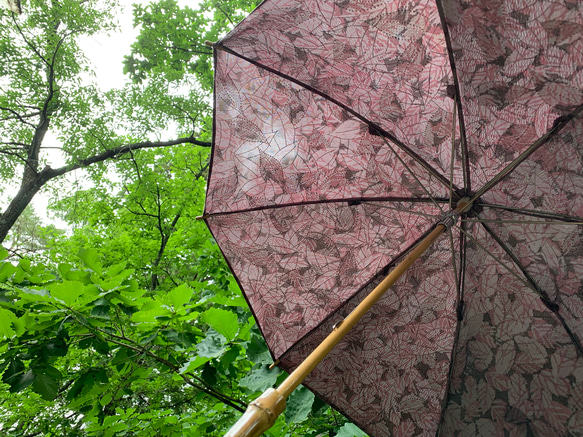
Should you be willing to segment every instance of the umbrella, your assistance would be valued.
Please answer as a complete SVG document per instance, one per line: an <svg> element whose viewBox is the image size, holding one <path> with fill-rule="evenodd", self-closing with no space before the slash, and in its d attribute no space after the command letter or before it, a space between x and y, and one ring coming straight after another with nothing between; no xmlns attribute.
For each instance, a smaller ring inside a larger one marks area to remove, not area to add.
<svg viewBox="0 0 583 437"><path fill-rule="evenodd" d="M562 436L583 434L583 114L583 3L573 0L392 0L267 0L215 45L214 144L204 218L240 285L278 366L291 372L331 332L341 330L349 313L413 251L418 258L302 383L373 436L449 435ZM283 408L278 394L264 415ZM423 252L414 249L427 238L434 242Z"/></svg>

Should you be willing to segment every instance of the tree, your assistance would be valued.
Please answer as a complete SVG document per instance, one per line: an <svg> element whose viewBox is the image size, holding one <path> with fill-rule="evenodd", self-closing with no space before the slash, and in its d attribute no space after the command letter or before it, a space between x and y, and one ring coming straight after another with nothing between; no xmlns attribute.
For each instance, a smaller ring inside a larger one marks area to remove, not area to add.
<svg viewBox="0 0 583 437"><path fill-rule="evenodd" d="M135 276L142 287L152 290L170 287L193 280L206 280L213 276L225 275L210 264L224 266L222 259L215 253L205 256L197 254L201 247L209 247L210 236L203 223L196 221L196 217L202 214L206 182L204 178L208 168L208 154L206 148L196 152L186 145L167 150L164 155L157 155L152 151L143 153L139 161L118 163L127 166L126 170L120 168L121 180L117 182L103 181L96 187L75 193L71 196L60 200L54 207L60 210L59 215L72 224L74 230L70 238L49 240L52 258L64 262L74 263L77 251L83 247L93 247L112 263L126 261L128 266L136 270ZM203 256L204 263L199 262L198 256Z"/></svg>
<svg viewBox="0 0 583 437"><path fill-rule="evenodd" d="M208 147L211 143L195 137L204 125L202 113L208 110L208 105L195 95L192 102L180 101L189 104L178 107L169 85L157 87L156 78L140 87L133 85L124 90L102 93L93 85L83 85L83 79L89 70L85 59L78 46L79 37L114 30L112 23L116 8L113 0L34 0L26 4L26 14L19 16L0 8L0 49L5 57L0 69L0 83L2 87L0 98L0 167L0 176L5 180L19 178L19 190L0 217L0 242L4 241L9 231L35 195L50 181L73 170L93 166L111 160L133 155L136 150L190 144ZM149 137L163 131L173 121L182 127L186 116L189 130L183 130L174 138L166 141L150 140ZM67 163L57 169L45 164L46 149L59 148ZM159 100L169 104L140 119L133 114L151 110ZM49 131L60 141L56 144L47 142Z"/></svg>

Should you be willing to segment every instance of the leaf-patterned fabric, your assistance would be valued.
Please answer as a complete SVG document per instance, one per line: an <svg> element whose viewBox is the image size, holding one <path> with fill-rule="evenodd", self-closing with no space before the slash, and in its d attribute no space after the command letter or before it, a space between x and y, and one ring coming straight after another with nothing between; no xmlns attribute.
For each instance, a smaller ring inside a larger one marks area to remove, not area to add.
<svg viewBox="0 0 583 437"><path fill-rule="evenodd" d="M330 331L439 220L463 196L474 200L472 209L413 266L306 380L305 385L374 436L498 436L583 436L583 5L580 1L514 0L452 1L416 0L267 0L216 45L214 144L205 213L206 221L241 286L274 357L286 371L294 369Z"/></svg>

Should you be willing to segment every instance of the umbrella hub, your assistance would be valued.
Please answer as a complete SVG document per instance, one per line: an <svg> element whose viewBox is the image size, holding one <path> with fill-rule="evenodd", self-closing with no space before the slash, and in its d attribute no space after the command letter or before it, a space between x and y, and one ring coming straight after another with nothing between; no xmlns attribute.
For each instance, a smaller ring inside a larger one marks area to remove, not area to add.
<svg viewBox="0 0 583 437"><path fill-rule="evenodd" d="M448 212L442 216L440 220L435 226L442 225L447 229L449 229L456 224L460 214L464 213L470 210L472 206L473 201L468 197L464 197L458 201L455 209Z"/></svg>
<svg viewBox="0 0 583 437"><path fill-rule="evenodd" d="M471 208L473 204L474 199L472 199L469 197L464 197L460 199L459 199L456 205L456 207L455 211L458 211L460 214L468 212Z"/></svg>

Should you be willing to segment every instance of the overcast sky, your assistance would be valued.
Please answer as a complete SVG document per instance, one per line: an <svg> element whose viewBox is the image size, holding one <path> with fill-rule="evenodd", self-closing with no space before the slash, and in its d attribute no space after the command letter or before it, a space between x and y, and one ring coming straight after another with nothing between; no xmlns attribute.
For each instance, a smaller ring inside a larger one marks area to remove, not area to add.
<svg viewBox="0 0 583 437"><path fill-rule="evenodd" d="M122 63L125 55L130 54L130 47L140 31L133 28L132 20L132 3L145 4L149 1L137 0L120 0L124 11L118 15L118 19L120 26L120 31L110 34L112 35L101 34L81 39L81 46L85 54L94 66L96 75L95 80L104 91L113 88L118 88L122 87L125 80Z"/></svg>

